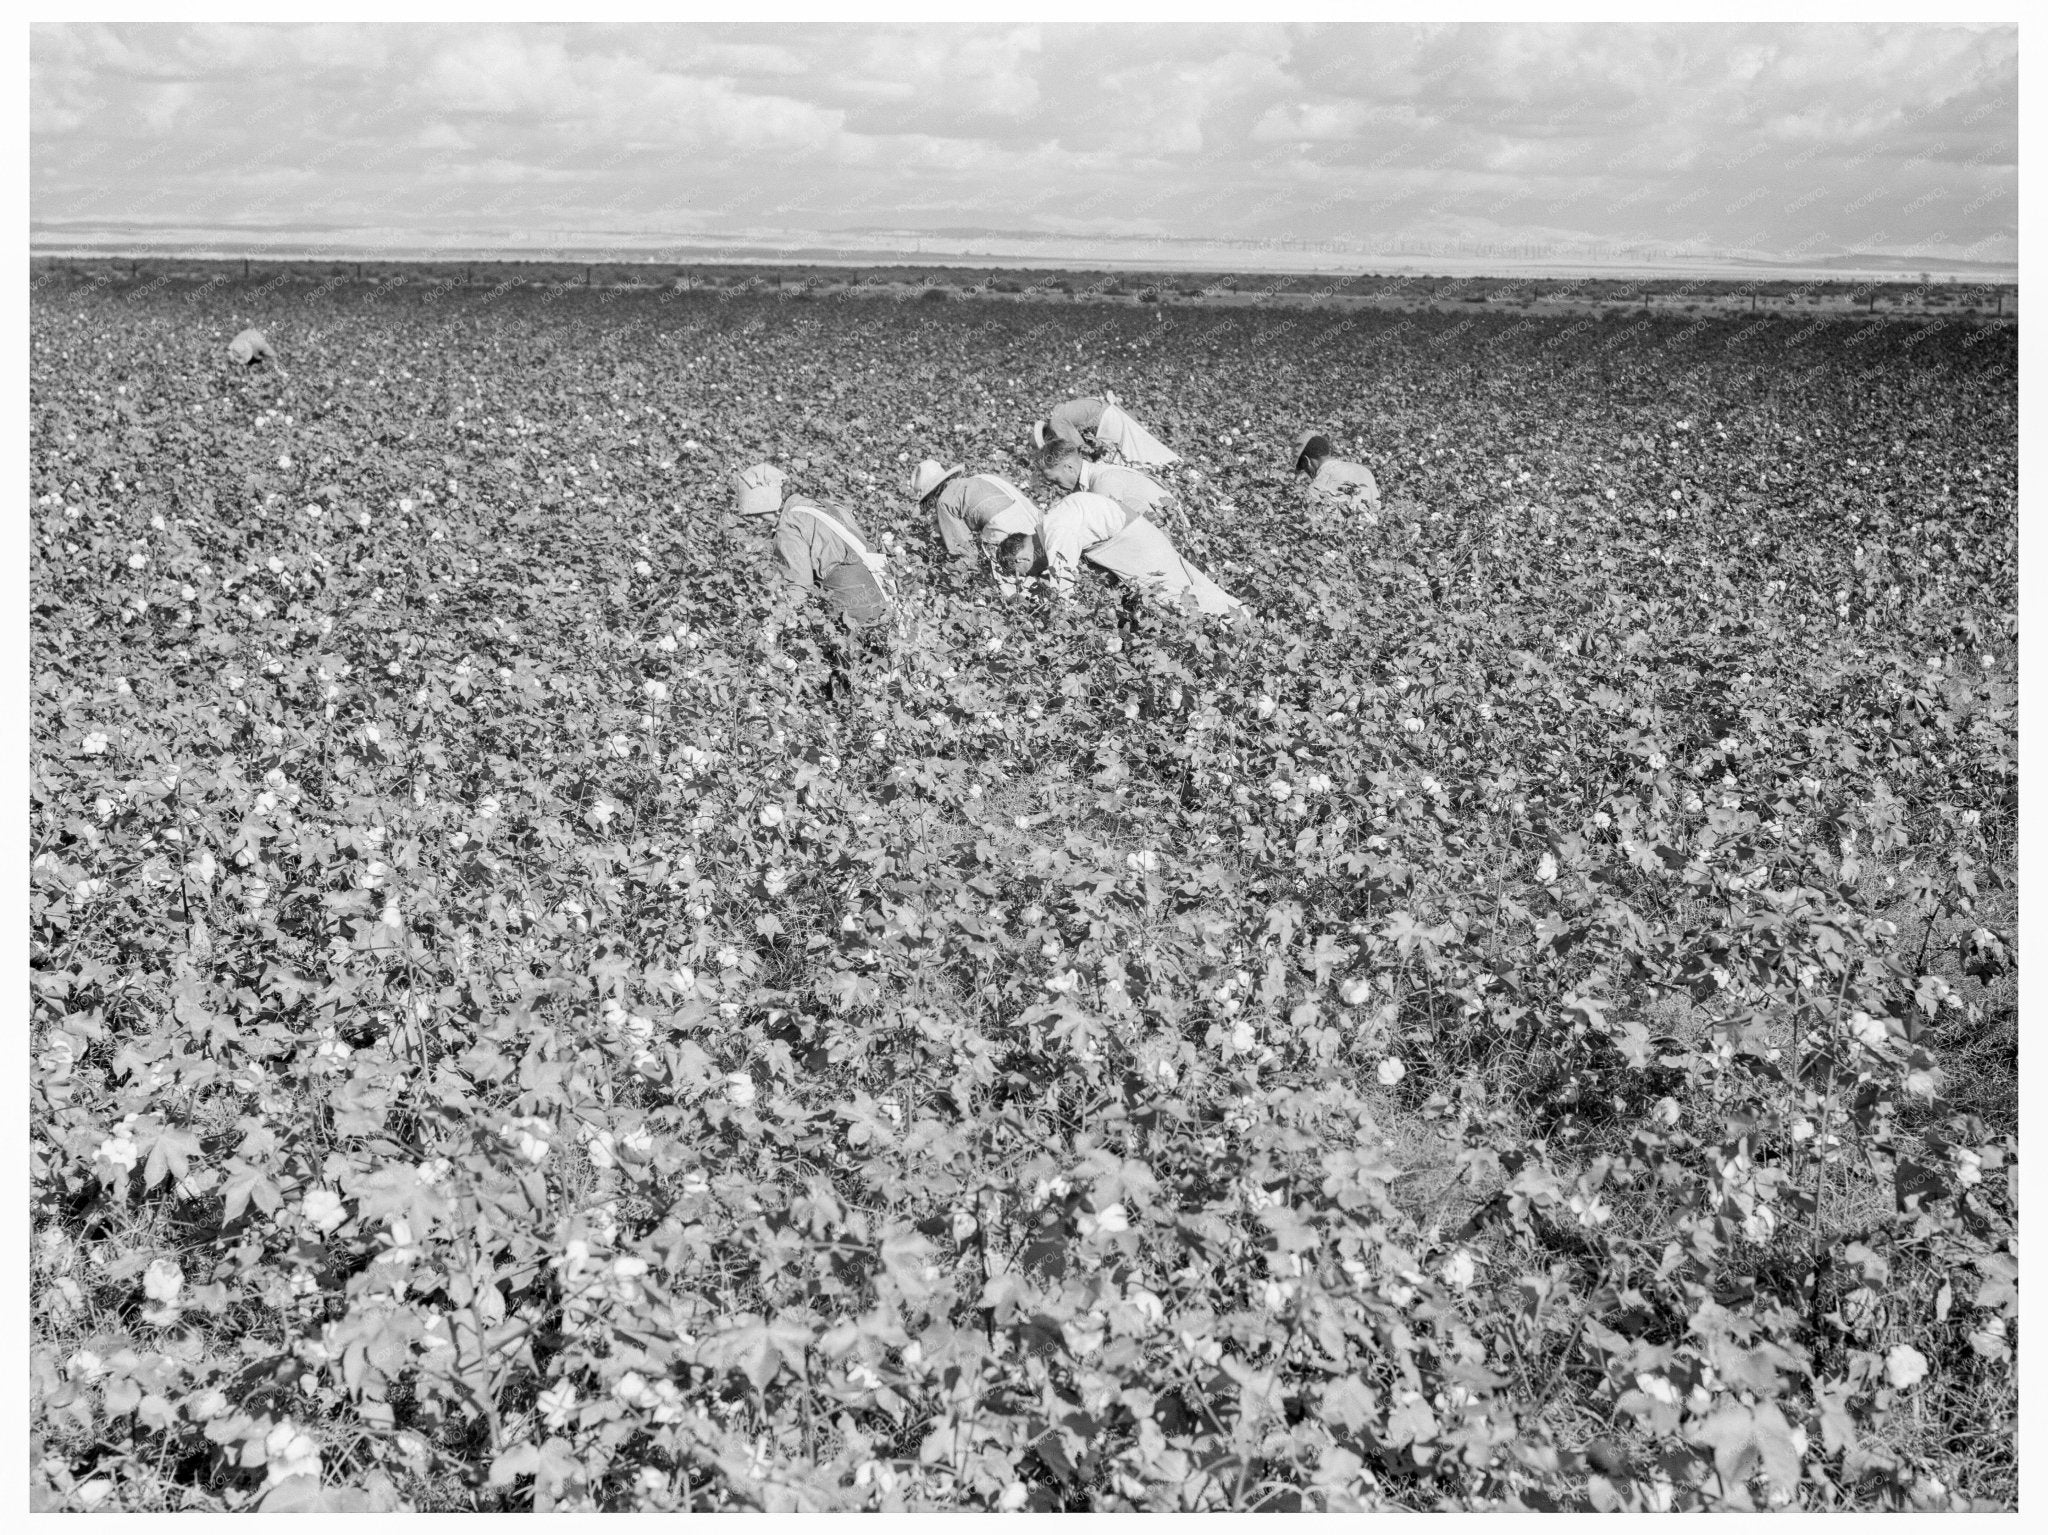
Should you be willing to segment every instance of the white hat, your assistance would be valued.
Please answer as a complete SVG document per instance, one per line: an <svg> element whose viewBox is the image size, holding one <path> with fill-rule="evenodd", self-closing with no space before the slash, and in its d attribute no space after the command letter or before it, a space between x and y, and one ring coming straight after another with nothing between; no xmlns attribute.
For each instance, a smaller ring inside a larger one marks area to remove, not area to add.
<svg viewBox="0 0 2048 1535"><path fill-rule="evenodd" d="M1031 441L1033 446L1039 448L1044 447L1054 434L1050 430L1049 423L1043 419L1034 423L1031 432Z"/></svg>
<svg viewBox="0 0 2048 1535"><path fill-rule="evenodd" d="M943 467L939 461L927 458L919 463L907 483L908 492L912 500L921 501L951 477L961 473L964 466Z"/></svg>
<svg viewBox="0 0 2048 1535"><path fill-rule="evenodd" d="M764 462L734 473L731 477L737 500L737 510L742 515L760 515L779 511L783 500L782 486L786 476L782 470Z"/></svg>

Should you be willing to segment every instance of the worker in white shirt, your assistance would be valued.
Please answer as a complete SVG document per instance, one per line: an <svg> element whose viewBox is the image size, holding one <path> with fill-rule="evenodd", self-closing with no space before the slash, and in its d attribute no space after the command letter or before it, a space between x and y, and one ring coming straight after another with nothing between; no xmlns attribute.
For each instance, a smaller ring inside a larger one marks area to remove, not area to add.
<svg viewBox="0 0 2048 1535"><path fill-rule="evenodd" d="M1165 533L1147 518L1136 517L1110 496L1079 490L1062 498L1046 512L1039 535L1015 534L1006 539L996 555L999 569L1018 578L1046 574L1061 597L1071 597L1082 558L1121 579L1148 599L1174 605L1190 595L1203 614L1243 613L1245 607L1182 558Z"/></svg>
<svg viewBox="0 0 2048 1535"><path fill-rule="evenodd" d="M849 642L828 643L833 672L826 686L827 696L851 697L859 652L867 648L865 639L881 632L892 616L890 600L877 579L885 564L847 506L800 494L784 494L785 474L774 466L762 462L732 476L741 515L775 519L771 540L785 580L800 591L820 596L850 630Z"/></svg>
<svg viewBox="0 0 2048 1535"><path fill-rule="evenodd" d="M1154 468L1180 461L1180 457L1129 416L1111 393L1102 398L1087 397L1070 400L1055 408L1047 418L1034 424L1031 441L1038 450L1054 439L1069 441L1092 458L1108 458L1124 463Z"/></svg>
<svg viewBox="0 0 2048 1535"><path fill-rule="evenodd" d="M1134 517L1143 518L1162 527L1175 522L1185 527L1187 519L1174 492L1150 476L1122 465L1090 462L1077 446L1056 437L1037 452L1038 475L1063 492L1087 491L1111 497Z"/></svg>
<svg viewBox="0 0 2048 1535"><path fill-rule="evenodd" d="M937 460L925 459L912 472L907 487L909 495L931 516L948 555L961 564L973 563L982 549L991 552L1013 533L1036 533L1042 517L1036 504L1012 483L995 474L967 474L962 466L945 467Z"/></svg>
<svg viewBox="0 0 2048 1535"><path fill-rule="evenodd" d="M229 357L231 362L239 367L257 366L276 363L275 350L262 330L251 327L239 332L229 344Z"/></svg>
<svg viewBox="0 0 2048 1535"><path fill-rule="evenodd" d="M1295 472L1310 476L1308 491L1311 500L1320 504L1361 511L1371 520L1379 510L1380 496L1374 476L1365 466L1335 457L1332 443L1327 435L1311 430L1302 434L1296 443Z"/></svg>

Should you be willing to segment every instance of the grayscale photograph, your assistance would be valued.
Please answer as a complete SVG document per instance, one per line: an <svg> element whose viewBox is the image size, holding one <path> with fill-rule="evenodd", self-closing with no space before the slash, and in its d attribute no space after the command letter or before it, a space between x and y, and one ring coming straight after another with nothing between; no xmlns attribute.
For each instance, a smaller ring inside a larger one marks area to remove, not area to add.
<svg viewBox="0 0 2048 1535"><path fill-rule="evenodd" d="M1102 22L40 23L28 27L28 1494L42 1513L2017 1512L2019 78L2017 22Z"/></svg>

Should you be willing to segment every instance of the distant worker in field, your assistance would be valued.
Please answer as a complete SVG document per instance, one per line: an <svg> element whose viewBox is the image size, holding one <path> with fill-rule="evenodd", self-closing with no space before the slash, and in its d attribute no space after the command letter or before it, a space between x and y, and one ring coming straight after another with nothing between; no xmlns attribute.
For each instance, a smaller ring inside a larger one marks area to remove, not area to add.
<svg viewBox="0 0 2048 1535"><path fill-rule="evenodd" d="M1135 516L1110 496L1079 490L1064 497L1046 512L1039 535L1017 534L1006 539L996 555L999 570L1020 579L1045 573L1061 598L1071 597L1082 558L1115 576L1150 600L1176 606L1184 596L1191 596L1201 613L1218 615L1242 613L1245 607L1181 557L1169 538L1147 518Z"/></svg>
<svg viewBox="0 0 2048 1535"><path fill-rule="evenodd" d="M230 361L238 367L257 366L276 363L275 351L265 335L260 329L248 328L236 335L229 345Z"/></svg>
<svg viewBox="0 0 2048 1535"><path fill-rule="evenodd" d="M924 459L912 473L906 487L911 498L932 518L948 555L960 564L975 563L983 549L992 554L1007 536L1036 533L1042 520L1038 506L1022 491L1001 476L985 473L967 474L963 466L945 467L935 459Z"/></svg>
<svg viewBox="0 0 2048 1535"><path fill-rule="evenodd" d="M739 513L744 517L776 518L771 540L785 580L798 590L819 596L848 628L855 643L835 646L832 675L826 686L828 696L850 697L854 688L857 656L864 638L884 629L892 615L892 604L877 578L885 565L884 557L873 551L865 533L847 506L798 493L784 494L785 473L773 465L761 463L732 475Z"/></svg>
<svg viewBox="0 0 2048 1535"><path fill-rule="evenodd" d="M1133 518L1141 518L1162 526L1172 522L1186 527L1188 521L1175 493L1150 476L1121 465L1089 461L1077 446L1057 437L1038 450L1036 466L1040 476L1063 492L1086 491L1108 496L1119 503Z"/></svg>
<svg viewBox="0 0 2048 1535"><path fill-rule="evenodd" d="M1308 490L1311 500L1335 507L1357 510L1374 517L1380 508L1380 495L1374 476L1364 465L1335 457L1332 442L1326 434L1312 430L1302 433L1296 444L1295 471L1310 476Z"/></svg>
<svg viewBox="0 0 2048 1535"><path fill-rule="evenodd" d="M1068 441L1093 458L1108 458L1131 465L1157 467L1179 462L1181 458L1123 411L1112 392L1103 398L1081 398L1065 402L1032 428L1032 446L1041 449L1054 439Z"/></svg>

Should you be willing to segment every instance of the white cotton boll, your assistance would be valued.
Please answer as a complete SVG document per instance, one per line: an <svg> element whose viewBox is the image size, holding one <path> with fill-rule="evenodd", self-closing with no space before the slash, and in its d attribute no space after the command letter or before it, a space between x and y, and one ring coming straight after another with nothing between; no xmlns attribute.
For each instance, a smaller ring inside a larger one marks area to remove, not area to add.
<svg viewBox="0 0 2048 1535"><path fill-rule="evenodd" d="M70 1379L90 1382L99 1378L105 1371L104 1360L95 1352L88 1349L79 1349L66 1362L66 1372Z"/></svg>
<svg viewBox="0 0 2048 1535"><path fill-rule="evenodd" d="M294 1477L320 1478L322 1468L321 1452L317 1441L294 1424L287 1422L272 1428L264 1440L266 1464L266 1489Z"/></svg>
<svg viewBox="0 0 2048 1535"><path fill-rule="evenodd" d="M146 1296L160 1305L170 1306L178 1300L184 1281L183 1271L175 1261L167 1258L159 1258L152 1261L143 1275L143 1286Z"/></svg>
<svg viewBox="0 0 2048 1535"><path fill-rule="evenodd" d="M140 1159L139 1147L133 1138L128 1125L124 1123L114 1134L104 1138L95 1153L95 1161L104 1163L124 1176L136 1166Z"/></svg>
<svg viewBox="0 0 2048 1535"><path fill-rule="evenodd" d="M1674 1384L1666 1377L1660 1374L1644 1372L1636 1375L1636 1383L1646 1396L1665 1405L1676 1407L1681 1399Z"/></svg>
<svg viewBox="0 0 2048 1535"><path fill-rule="evenodd" d="M513 1146L523 1159L536 1166L546 1159L551 1149L545 1134L545 1127L536 1119L505 1125L501 1133Z"/></svg>
<svg viewBox="0 0 2048 1535"><path fill-rule="evenodd" d="M307 1193L301 1204L301 1214L308 1223L321 1232L331 1232L342 1224L348 1217L341 1198L330 1189L316 1188Z"/></svg>
<svg viewBox="0 0 2048 1535"><path fill-rule="evenodd" d="M1882 1021L1873 1018L1866 1012L1859 1010L1852 1013L1848 1021L1848 1026L1854 1038L1867 1049L1877 1050L1884 1045L1888 1037L1888 1033Z"/></svg>
<svg viewBox="0 0 2048 1535"><path fill-rule="evenodd" d="M1405 1077L1406 1069L1404 1062L1399 1057L1389 1057L1381 1061L1377 1069L1377 1076L1382 1085L1389 1087L1395 1086Z"/></svg>
<svg viewBox="0 0 2048 1535"><path fill-rule="evenodd" d="M1910 1345L1898 1344L1887 1353L1885 1363L1887 1378L1896 1389L1909 1389L1927 1376L1929 1367L1926 1357Z"/></svg>
<svg viewBox="0 0 2048 1535"><path fill-rule="evenodd" d="M1083 1218L1083 1223L1097 1232L1116 1233L1127 1231L1129 1227L1128 1215L1122 1203L1114 1203L1101 1210Z"/></svg>

